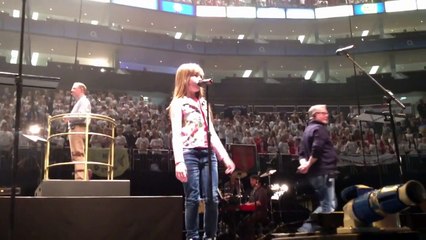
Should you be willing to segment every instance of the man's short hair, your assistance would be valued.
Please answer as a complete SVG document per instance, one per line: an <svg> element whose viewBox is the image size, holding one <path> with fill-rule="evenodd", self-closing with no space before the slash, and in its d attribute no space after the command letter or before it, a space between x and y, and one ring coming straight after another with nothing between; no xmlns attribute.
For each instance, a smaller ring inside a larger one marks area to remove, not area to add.
<svg viewBox="0 0 426 240"><path fill-rule="evenodd" d="M72 85L74 86L82 88L85 93L87 90L87 88L85 84L81 82L76 82Z"/></svg>
<svg viewBox="0 0 426 240"><path fill-rule="evenodd" d="M325 108L326 110L326 105L324 104L317 104L319 105L314 105L310 107L308 111L309 117L311 119L313 119L315 114L319 112L322 112Z"/></svg>
<svg viewBox="0 0 426 240"><path fill-rule="evenodd" d="M260 177L256 174L254 174L250 176L250 179L254 179L258 181L260 181Z"/></svg>

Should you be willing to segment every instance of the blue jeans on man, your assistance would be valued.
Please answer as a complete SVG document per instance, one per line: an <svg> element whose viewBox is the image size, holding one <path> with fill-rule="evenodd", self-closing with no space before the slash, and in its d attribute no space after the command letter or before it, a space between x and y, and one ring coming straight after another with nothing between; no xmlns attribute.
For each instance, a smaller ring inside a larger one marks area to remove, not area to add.
<svg viewBox="0 0 426 240"><path fill-rule="evenodd" d="M212 188L209 187L209 174L210 170L208 160L209 162L208 149L184 149L184 157L187 170L187 175L188 181L183 184L185 199L185 215L186 237L188 239L199 239L199 218L198 211L200 199L205 199L204 228L204 238L212 238L216 237L218 216L218 205L219 201L218 194L218 165L216 156L212 152L211 156L212 170ZM208 193L209 189L212 189L212 194ZM212 195L212 199L208 197Z"/></svg>
<svg viewBox="0 0 426 240"><path fill-rule="evenodd" d="M311 213L331 213L336 209L337 205L336 197L335 192L335 181L334 177L333 177L328 174L313 176L308 177L308 180L314 190L319 202L318 207ZM298 230L298 232L314 232L320 230L320 226L312 221L310 216Z"/></svg>

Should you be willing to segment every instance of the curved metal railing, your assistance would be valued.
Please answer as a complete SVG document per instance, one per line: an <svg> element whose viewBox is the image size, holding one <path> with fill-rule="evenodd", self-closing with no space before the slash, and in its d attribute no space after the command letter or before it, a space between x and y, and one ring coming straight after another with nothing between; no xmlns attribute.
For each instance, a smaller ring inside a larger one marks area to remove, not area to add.
<svg viewBox="0 0 426 240"><path fill-rule="evenodd" d="M67 113L69 114L61 114L53 116L48 116L48 133L44 163L44 180L49 180L49 168L67 165L84 164L84 176L83 180L87 181L88 177L89 165L99 165L107 168L107 180L113 180L114 176L114 169L115 133L116 121L112 118L104 115L96 114L82 114L78 113L74 114ZM84 161L75 161L56 163L50 163L50 156L51 140L56 137L59 137L73 135L77 135L80 134L84 134L85 136ZM89 137L93 135L105 137L111 141L107 160L106 164L105 162L88 161L89 155ZM65 121L71 119L77 119L85 122L85 131L81 132L66 132L52 133L52 123L59 121ZM111 130L109 134L94 132L90 132L89 128L91 120L99 120L107 122L105 127Z"/></svg>

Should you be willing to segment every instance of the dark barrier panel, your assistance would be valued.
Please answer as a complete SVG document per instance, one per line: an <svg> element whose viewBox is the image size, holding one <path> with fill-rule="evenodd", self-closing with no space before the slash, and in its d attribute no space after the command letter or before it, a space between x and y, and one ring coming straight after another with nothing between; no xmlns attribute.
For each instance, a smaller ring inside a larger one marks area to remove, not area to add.
<svg viewBox="0 0 426 240"><path fill-rule="evenodd" d="M99 239L106 240L129 239L142 239L147 240L151 239L174 240L181 238L183 226L182 216L183 206L182 198L174 196L166 197L95 197L91 198L55 197L48 198L22 197L16 197L14 239L25 240L35 240L39 239L46 240L72 240L77 239L84 240ZM7 239L10 232L10 223L9 219L10 209L10 198L0 196L0 239Z"/></svg>

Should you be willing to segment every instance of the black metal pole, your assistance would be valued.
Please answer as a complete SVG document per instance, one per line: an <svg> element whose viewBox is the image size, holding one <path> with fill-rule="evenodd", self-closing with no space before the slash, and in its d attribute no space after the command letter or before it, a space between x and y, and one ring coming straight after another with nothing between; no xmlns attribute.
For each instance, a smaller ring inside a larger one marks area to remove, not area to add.
<svg viewBox="0 0 426 240"><path fill-rule="evenodd" d="M10 231L9 235L10 239L14 239L15 222L16 182L17 165L19 158L19 143L20 123L22 88L22 84L23 52L25 24L26 6L26 0L22 0L21 28L20 37L19 55L18 62L18 74L15 79L16 91L15 121L14 138L14 144L12 161L11 178L11 187L10 210Z"/></svg>
<svg viewBox="0 0 426 240"><path fill-rule="evenodd" d="M393 114L392 113L392 108L391 99L386 97L385 96L385 100L389 101L386 103L388 104L390 121L392 133L394 144L395 152L399 165L399 169L402 183L403 182L405 182L405 177L403 173L403 167L402 160L399 149L398 144L397 136L396 131L396 126Z"/></svg>
<svg viewBox="0 0 426 240"><path fill-rule="evenodd" d="M210 121L210 115L209 96L209 88L207 84L205 87L205 94L207 109L206 118L207 126L207 130L208 156L209 176L209 185L208 183L209 188L207 194L207 200L212 202L211 203L215 202L213 200L214 193L213 195L213 174L211 154L212 154L211 143Z"/></svg>
<svg viewBox="0 0 426 240"><path fill-rule="evenodd" d="M373 127L374 142L376 151L376 153L377 165L379 177L379 186L381 187L383 186L382 175L381 165L379 153L379 148L376 136L376 132ZM374 122L373 123L374 125Z"/></svg>
<svg viewBox="0 0 426 240"><path fill-rule="evenodd" d="M8 77L12 77L15 79L16 95L15 115L14 132L13 152L11 168L11 194L10 201L9 224L9 232L8 236L11 240L15 239L15 221L16 199L16 184L17 168L19 160L19 137L21 130L20 124L21 118L21 103L23 87L23 78L33 79L33 83L28 86L35 87L46 87L53 84L47 83L41 83L46 80L58 82L60 78L54 77L41 76L33 75L23 74L23 67L24 45L25 24L26 8L26 0L22 0L22 7L20 39L19 45L18 66L18 73L0 72L0 76Z"/></svg>

